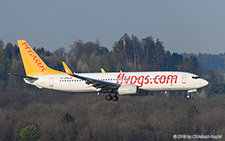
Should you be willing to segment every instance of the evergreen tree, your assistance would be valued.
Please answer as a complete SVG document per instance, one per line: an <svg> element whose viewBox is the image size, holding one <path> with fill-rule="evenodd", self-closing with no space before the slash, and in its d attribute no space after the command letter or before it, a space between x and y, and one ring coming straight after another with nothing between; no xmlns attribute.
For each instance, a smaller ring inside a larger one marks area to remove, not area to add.
<svg viewBox="0 0 225 141"><path fill-rule="evenodd" d="M3 43L2 39L0 39L0 49L3 49L4 47L4 41Z"/></svg>

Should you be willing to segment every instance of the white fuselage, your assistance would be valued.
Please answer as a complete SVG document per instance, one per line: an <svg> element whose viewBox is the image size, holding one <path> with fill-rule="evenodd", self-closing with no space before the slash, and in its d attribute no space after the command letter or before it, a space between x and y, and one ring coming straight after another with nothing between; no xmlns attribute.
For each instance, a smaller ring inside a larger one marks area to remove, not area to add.
<svg viewBox="0 0 225 141"><path fill-rule="evenodd" d="M132 72L110 73L79 73L79 76L82 76L103 81L125 85L123 84L137 85L140 89L148 91L171 91L194 90L206 86L208 82L194 74L185 72L160 71L156 72ZM98 89L92 86L92 84L88 85L85 81L65 74L57 74L53 75L46 75L36 76L39 80L32 80L24 79L26 83L37 86L37 87L69 92L98 92L102 89Z"/></svg>

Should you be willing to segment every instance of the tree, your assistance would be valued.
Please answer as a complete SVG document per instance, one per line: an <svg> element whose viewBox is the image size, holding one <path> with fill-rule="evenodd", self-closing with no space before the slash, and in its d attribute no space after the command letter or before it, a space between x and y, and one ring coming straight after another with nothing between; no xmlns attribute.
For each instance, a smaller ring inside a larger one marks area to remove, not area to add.
<svg viewBox="0 0 225 141"><path fill-rule="evenodd" d="M189 57L184 57L184 58L177 66L177 70L182 71L190 72L195 74L202 75L203 71L199 64L199 63L196 57L192 56L187 56Z"/></svg>
<svg viewBox="0 0 225 141"><path fill-rule="evenodd" d="M145 69L150 70L154 70L153 65L154 52L153 49L155 45L155 44L152 37L150 35L149 37L142 39L142 44L144 51L144 56L146 57L145 60L146 60L145 63Z"/></svg>
<svg viewBox="0 0 225 141"><path fill-rule="evenodd" d="M155 66L155 70L165 70L166 66L165 54L165 50L163 44L163 42L159 41L159 39L156 40L154 55L155 54L154 62Z"/></svg>
<svg viewBox="0 0 225 141"><path fill-rule="evenodd" d="M39 141L40 139L40 132L39 128L35 125L30 125L26 127L22 129L22 130L18 138L18 140L27 141L31 141L29 140L35 141Z"/></svg>
<svg viewBox="0 0 225 141"><path fill-rule="evenodd" d="M133 54L134 58L133 62L137 72L139 70L141 69L141 62L144 57L143 52L143 50L141 44L139 40L136 36L132 35L132 42L133 48L134 52L133 50L134 56Z"/></svg>
<svg viewBox="0 0 225 141"><path fill-rule="evenodd" d="M66 112L62 119L62 122L65 124L74 123L75 119L72 115L73 114L71 114L68 112Z"/></svg>
<svg viewBox="0 0 225 141"><path fill-rule="evenodd" d="M223 78L223 76L219 73L214 70L207 70L206 72L207 76L207 80L210 82L206 89L207 93L211 94L216 93L222 94L225 93L225 86Z"/></svg>
<svg viewBox="0 0 225 141"><path fill-rule="evenodd" d="M3 49L4 45L4 41L3 43L2 39L0 39L0 49Z"/></svg>
<svg viewBox="0 0 225 141"><path fill-rule="evenodd" d="M59 131L61 136L61 140L75 140L77 135L77 131L75 121L76 120L71 113L67 112L63 115L61 127L60 131Z"/></svg>
<svg viewBox="0 0 225 141"><path fill-rule="evenodd" d="M59 48L54 51L53 50L53 55L58 56L56 57L62 56L66 56L67 54L66 49L62 47Z"/></svg>
<svg viewBox="0 0 225 141"><path fill-rule="evenodd" d="M173 53L171 57L171 67L170 65L171 69L171 70L176 71L174 70L178 70L178 66L182 64L183 60L183 56L177 53Z"/></svg>

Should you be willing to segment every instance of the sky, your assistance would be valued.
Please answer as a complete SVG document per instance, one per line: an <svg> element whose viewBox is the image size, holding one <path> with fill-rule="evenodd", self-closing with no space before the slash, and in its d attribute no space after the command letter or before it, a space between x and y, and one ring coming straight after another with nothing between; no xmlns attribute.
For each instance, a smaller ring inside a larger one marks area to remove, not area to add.
<svg viewBox="0 0 225 141"><path fill-rule="evenodd" d="M103 47L112 48L114 43L117 41L126 33L131 37L133 35L137 36L140 40L149 36L152 36L154 40L158 39L164 42L165 49L171 52L186 53L207 53L216 54L225 52L225 0L138 0L115 0L111 1L103 0L64 0L40 0L36 1L24 0L3 0L0 5L0 37L5 43L10 42L15 45L17 40L25 39L32 47L43 47L48 50L53 51L61 47L68 49L73 42L80 39L85 42L90 41L94 42L98 39Z"/></svg>

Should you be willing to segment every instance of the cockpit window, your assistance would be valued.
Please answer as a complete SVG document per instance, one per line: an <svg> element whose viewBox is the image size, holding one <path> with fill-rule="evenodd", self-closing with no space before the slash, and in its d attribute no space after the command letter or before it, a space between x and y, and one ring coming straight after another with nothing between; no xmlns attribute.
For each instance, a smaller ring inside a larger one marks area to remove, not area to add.
<svg viewBox="0 0 225 141"><path fill-rule="evenodd" d="M197 76L194 76L191 78L195 79L199 79L201 77Z"/></svg>

